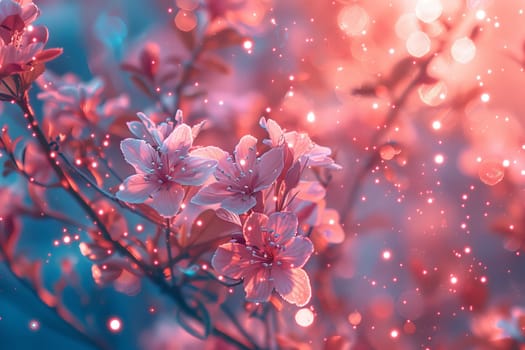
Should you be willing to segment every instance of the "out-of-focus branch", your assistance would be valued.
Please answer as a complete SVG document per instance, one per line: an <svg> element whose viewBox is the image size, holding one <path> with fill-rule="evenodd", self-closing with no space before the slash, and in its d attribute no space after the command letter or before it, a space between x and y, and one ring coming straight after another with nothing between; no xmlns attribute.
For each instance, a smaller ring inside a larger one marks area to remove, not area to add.
<svg viewBox="0 0 525 350"><path fill-rule="evenodd" d="M2 257L3 261L12 277L22 286L35 297L36 300L54 315L56 316L56 318L67 331L68 332L59 332L75 341L80 341L97 349L105 350L109 350L112 348L100 339L92 336L78 324L68 321L60 315L58 308L45 303L40 297L37 292L29 282L15 273L14 271L13 262L4 249L5 248L0 243L0 257Z"/></svg>
<svg viewBox="0 0 525 350"><path fill-rule="evenodd" d="M345 224L349 218L365 179L368 174L378 162L381 159L379 153L378 144L382 139L390 130L395 122L398 118L407 100L415 88L417 88L422 81L427 75L427 67L434 57L434 54L429 54L418 66L418 70L414 77L395 100L386 116L382 127L375 133L370 141L370 145L368 149L374 152L367 159L362 167L358 171L355 176L347 196L346 201L341 211L341 223Z"/></svg>
<svg viewBox="0 0 525 350"><path fill-rule="evenodd" d="M66 174L56 159L56 152L51 151L50 146L47 140L39 126L29 102L27 90L22 97L15 101L23 112L33 133L46 155L48 161L58 178L61 185L65 190L77 203L100 231L103 238L112 245L113 249L123 256L131 260L132 263L139 267L148 278L173 300L184 313L190 317L200 322L203 322L203 316L193 307L188 304L182 292L178 287L169 285L165 279L161 271L146 264L143 260L136 256L119 242L113 239L108 229L87 201L83 197L80 193L76 191L70 179ZM251 348L221 329L216 326L212 326L211 330L211 334L221 338L241 349L247 350Z"/></svg>

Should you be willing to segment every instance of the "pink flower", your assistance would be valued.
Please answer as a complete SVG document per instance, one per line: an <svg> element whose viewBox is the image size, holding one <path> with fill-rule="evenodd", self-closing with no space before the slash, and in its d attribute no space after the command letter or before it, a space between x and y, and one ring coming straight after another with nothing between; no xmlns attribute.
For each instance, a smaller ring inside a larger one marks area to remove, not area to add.
<svg viewBox="0 0 525 350"><path fill-rule="evenodd" d="M57 57L63 51L60 49L53 49L43 50L48 38L48 32L46 27L40 26L33 26L31 23L36 19L39 14L37 6L30 1L23 1L1 0L0 6L0 78L8 76L12 74L32 71L37 64L48 61Z"/></svg>
<svg viewBox="0 0 525 350"><path fill-rule="evenodd" d="M121 142L121 149L127 162L135 168L137 174L129 176L120 187L116 195L120 200L130 203L147 203L161 215L165 217L171 217L176 215L184 197L184 189L182 185L198 186L203 184L212 173L217 161L194 156L190 151L193 140L191 128L185 124L180 124L163 141L158 150L144 140L126 139Z"/></svg>
<svg viewBox="0 0 525 350"><path fill-rule="evenodd" d="M220 203L222 208L229 210L237 214L242 214L254 207L257 203L256 197L257 193L271 186L280 174L283 168L283 153L282 149L274 148L265 153L261 157L257 157L256 149L257 139L249 135L242 137L235 149L234 154L234 159L227 153L223 151L219 152L215 157L218 161L217 169L214 173L217 181L204 187L192 198L192 203L200 205L206 205Z"/></svg>
<svg viewBox="0 0 525 350"><path fill-rule="evenodd" d="M309 277L302 268L313 252L313 245L308 238L296 235L298 222L295 214L278 212L268 216L258 213L252 213L246 221L243 227L243 234L246 244L242 244L233 242L220 245L212 258L212 266L220 273L234 279L244 279L244 287L247 300L253 302L263 302L268 301L274 288L287 302L302 306L310 302L311 292Z"/></svg>
<svg viewBox="0 0 525 350"><path fill-rule="evenodd" d="M92 134L105 134L115 116L125 110L129 104L128 97L124 95L114 98L104 100L104 83L102 79L97 77L88 82L82 82L74 74L67 74L60 77L47 71L35 82L44 90L36 96L44 102L44 128L47 134L52 137L59 135L64 138L70 137L75 140L92 138Z"/></svg>
<svg viewBox="0 0 525 350"><path fill-rule="evenodd" d="M278 124L274 120L270 119L261 118L260 125L268 132L270 139L264 141L264 143L273 147L277 147L285 142L293 153L294 161L298 161L309 166L316 167L323 167L336 170L340 170L342 167L334 162L334 160L330 157L331 153L330 148L317 145L310 138L306 133L299 133L295 131L284 132Z"/></svg>

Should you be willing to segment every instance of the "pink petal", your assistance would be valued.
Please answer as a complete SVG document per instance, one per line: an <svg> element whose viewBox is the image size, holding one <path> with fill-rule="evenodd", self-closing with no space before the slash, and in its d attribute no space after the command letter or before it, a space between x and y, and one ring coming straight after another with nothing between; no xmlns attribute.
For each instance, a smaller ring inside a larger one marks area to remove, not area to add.
<svg viewBox="0 0 525 350"><path fill-rule="evenodd" d="M230 155L228 153L217 147L213 146L207 146L205 147L201 147L196 149L191 152L190 151L190 155L199 157L209 159L220 161L226 158Z"/></svg>
<svg viewBox="0 0 525 350"><path fill-rule="evenodd" d="M22 9L19 3L14 1L0 1L0 15L4 18L5 18L12 15L19 15L22 13Z"/></svg>
<svg viewBox="0 0 525 350"><path fill-rule="evenodd" d="M300 199L312 202L318 202L322 200L326 195L326 191L324 187L317 181L300 181L296 188L297 192L297 198Z"/></svg>
<svg viewBox="0 0 525 350"><path fill-rule="evenodd" d="M259 268L252 273L245 277L244 284L244 288L246 293L246 297L247 301L254 302L265 302L269 300L273 290L274 284L270 277L270 270L265 268Z"/></svg>
<svg viewBox="0 0 525 350"><path fill-rule="evenodd" d="M336 210L332 209L324 209L322 216L322 223L317 229L323 236L327 242L336 244L344 242L345 235L344 231L339 223L340 219L339 214Z"/></svg>
<svg viewBox="0 0 525 350"><path fill-rule="evenodd" d="M32 3L28 3L22 7L22 10L21 17L24 21L26 25L30 24L31 23L37 18L39 14L39 10L37 6L36 5Z"/></svg>
<svg viewBox="0 0 525 350"><path fill-rule="evenodd" d="M146 128L151 129L156 128L156 125L148 116L141 112L139 112L138 111L137 116Z"/></svg>
<svg viewBox="0 0 525 350"><path fill-rule="evenodd" d="M299 268L295 269L282 269L273 267L271 274L274 281L274 285L277 292L288 302L296 305L300 307L305 305L310 301L311 295L311 288L309 278L305 271Z"/></svg>
<svg viewBox="0 0 525 350"><path fill-rule="evenodd" d="M227 197L232 195L232 192L228 191L223 183L215 182L201 188L199 192L191 199L191 202L198 205L207 205L219 203Z"/></svg>
<svg viewBox="0 0 525 350"><path fill-rule="evenodd" d="M285 246L285 250L279 253L277 260L283 262L283 266L287 266L291 268L302 268L314 251L313 243L307 238L303 237L296 237Z"/></svg>
<svg viewBox="0 0 525 350"><path fill-rule="evenodd" d="M237 279L244 277L248 271L249 274L250 270L250 266L251 252L244 245L236 243L227 243L219 246L213 256L211 262L212 266L217 272L230 278Z"/></svg>
<svg viewBox="0 0 525 350"><path fill-rule="evenodd" d="M35 60L41 62L46 62L54 59L63 53L63 49L59 48L51 48L53 49L48 49L35 54Z"/></svg>
<svg viewBox="0 0 525 350"><path fill-rule="evenodd" d="M256 178L254 181L254 192L257 192L270 186L277 178L280 175L284 165L283 154L283 150L280 148L275 148L270 150L262 155L259 162L257 163Z"/></svg>
<svg viewBox="0 0 525 350"><path fill-rule="evenodd" d="M127 177L121 186L121 188L116 194L116 196L119 200L130 203L142 203L149 198L150 194L158 190L158 184L145 180L143 174L137 174Z"/></svg>
<svg viewBox="0 0 525 350"><path fill-rule="evenodd" d="M184 197L184 190L180 185L174 184L168 187L164 186L156 192L151 195L151 200L147 204L156 210L161 216L166 217L172 217L176 215L180 208L180 206Z"/></svg>
<svg viewBox="0 0 525 350"><path fill-rule="evenodd" d="M256 152L257 139L250 135L244 135L241 139L235 148L234 154L235 162L242 170L246 172L254 167L255 162L257 157Z"/></svg>
<svg viewBox="0 0 525 350"><path fill-rule="evenodd" d="M149 137L149 133L143 123L136 121L130 121L132 122L127 122L127 124L128 128L133 135L138 138L141 139L148 141L147 138Z"/></svg>
<svg viewBox="0 0 525 350"><path fill-rule="evenodd" d="M138 173L148 174L152 172L152 162L159 163L160 159L157 153L149 144L142 140L132 139L129 138L122 141L120 146L125 159L129 164L133 166Z"/></svg>
<svg viewBox="0 0 525 350"><path fill-rule="evenodd" d="M259 247L263 247L265 244L265 239L266 233L261 232L261 228L267 226L268 218L266 215L259 213L252 213L247 219L243 227L243 234L247 245Z"/></svg>
<svg viewBox="0 0 525 350"><path fill-rule="evenodd" d="M266 124L266 129L272 142L272 146L277 146L283 142L284 141L283 132L280 126L274 120L270 119L269 118Z"/></svg>
<svg viewBox="0 0 525 350"><path fill-rule="evenodd" d="M180 124L175 128L163 142L161 147L161 151L169 154L170 153L178 152L182 155L187 154L192 145L193 140L192 135L191 129L188 125L184 124Z"/></svg>
<svg viewBox="0 0 525 350"><path fill-rule="evenodd" d="M182 161L179 165L175 171L172 175L177 183L184 185L199 186L203 184L211 175L214 172L217 161L203 158L195 157L190 156Z"/></svg>
<svg viewBox="0 0 525 350"><path fill-rule="evenodd" d="M239 177L240 173L239 169L233 161L230 155L228 153L227 156L219 160L217 167L217 171L215 172L215 176L218 181L227 182L227 183L231 182L233 178Z"/></svg>
<svg viewBox="0 0 525 350"><path fill-rule="evenodd" d="M292 213L284 212L278 212L270 214L268 222L268 227L274 230L276 234L280 235L274 240L276 244L284 245L289 241L294 238L297 232L298 221L296 215Z"/></svg>
<svg viewBox="0 0 525 350"><path fill-rule="evenodd" d="M238 226L241 227L242 225L240 217L236 214L223 208L218 208L215 212L217 216L218 217L223 220L227 222L229 222Z"/></svg>
<svg viewBox="0 0 525 350"><path fill-rule="evenodd" d="M231 191L229 196L222 200L221 205L222 208L229 210L237 214L241 214L245 213L252 208L257 204L257 202L254 196L247 196L243 194L239 193L231 193Z"/></svg>

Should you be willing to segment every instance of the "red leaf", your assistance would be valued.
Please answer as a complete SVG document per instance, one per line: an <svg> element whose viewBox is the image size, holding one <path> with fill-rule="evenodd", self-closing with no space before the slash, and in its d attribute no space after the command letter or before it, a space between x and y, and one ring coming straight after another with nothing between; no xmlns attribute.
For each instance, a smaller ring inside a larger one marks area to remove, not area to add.
<svg viewBox="0 0 525 350"><path fill-rule="evenodd" d="M203 51L209 50L213 50L242 44L246 39L246 37L242 36L238 31L232 28L228 27L214 34L208 36L204 39L203 46Z"/></svg>

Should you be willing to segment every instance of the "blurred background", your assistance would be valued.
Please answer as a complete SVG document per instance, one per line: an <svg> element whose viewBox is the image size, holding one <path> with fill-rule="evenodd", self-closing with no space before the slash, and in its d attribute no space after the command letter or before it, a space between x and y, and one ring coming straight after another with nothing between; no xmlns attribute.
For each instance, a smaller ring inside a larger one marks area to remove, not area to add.
<svg viewBox="0 0 525 350"><path fill-rule="evenodd" d="M197 67L179 102L169 98L176 85L166 83L159 94L183 110L186 123L208 122L199 144L212 144L231 150L243 134L250 133L262 139L265 133L258 125L261 116L277 120L284 129L306 131L316 143L332 148L335 161L343 166L343 171L333 173L327 188L327 207L337 209L346 238L337 243L317 242L319 258L312 263L312 287L316 300L305 312L286 305L282 318L290 321L283 331L293 348L334 349L521 349L525 344L525 292L522 250L525 234L525 135L524 130L525 0L385 0L369 1L347 0L255 0L99 1L35 0L42 12L37 22L48 27L50 35L47 47L63 47L64 53L45 67L59 76L73 72L83 83L98 77L104 83L104 100L127 95L130 114L140 111L158 112L160 105L141 92L122 68L123 63L135 64L146 46L156 43L162 61L191 59L193 52L187 36L226 26L235 29L235 39L223 37L210 56ZM144 282L139 289L100 287L93 282L90 262L80 254L77 232L65 229L54 221L23 219L31 238L23 242L23 255L43 261L46 284L72 266L80 279L81 296L64 294L72 312L86 317L87 323L115 349L222 349L220 344L198 341L177 326L170 303L153 287ZM88 345L70 335L3 266L0 271L0 349L62 348L89 349ZM9 177L4 180L3 201L13 199L24 181ZM22 128L11 120L21 113L7 104L2 107L2 123ZM43 113L43 103L36 97L40 90L36 85L30 93L37 116ZM52 198L60 208L60 198Z"/></svg>

